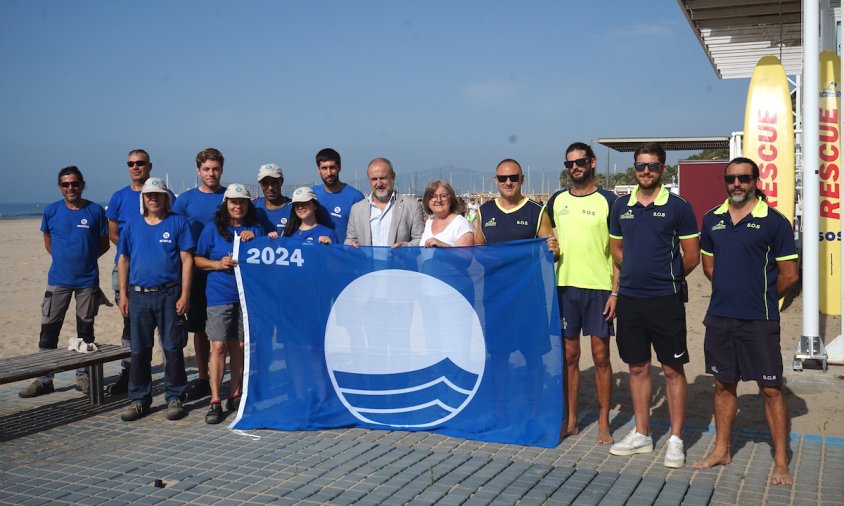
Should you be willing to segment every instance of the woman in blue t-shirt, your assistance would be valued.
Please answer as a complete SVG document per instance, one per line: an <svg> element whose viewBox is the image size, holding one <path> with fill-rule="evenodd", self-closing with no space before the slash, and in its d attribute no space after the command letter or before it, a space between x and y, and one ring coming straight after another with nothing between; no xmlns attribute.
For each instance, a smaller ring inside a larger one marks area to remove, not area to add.
<svg viewBox="0 0 844 506"><path fill-rule="evenodd" d="M206 332L211 343L209 370L211 395L211 406L205 417L206 423L217 424L223 420L220 390L225 368L226 354L229 354L231 374L230 391L227 401L227 411L237 411L241 397L244 359L244 324L234 269L237 262L232 257L234 238L239 235L241 241L245 242L257 236L265 236L265 230L259 220L248 189L242 184L232 183L225 191L223 203L219 207L212 222L205 226L198 240L195 259L196 266L209 272L206 285L207 308ZM269 237L277 237L277 233L271 232Z"/></svg>
<svg viewBox="0 0 844 506"><path fill-rule="evenodd" d="M292 197L293 211L283 232L283 236L306 241L316 241L322 244L328 244L337 243L337 238L334 231L330 227L330 222L324 222L325 218L317 212L317 198L311 187L300 187L293 192Z"/></svg>

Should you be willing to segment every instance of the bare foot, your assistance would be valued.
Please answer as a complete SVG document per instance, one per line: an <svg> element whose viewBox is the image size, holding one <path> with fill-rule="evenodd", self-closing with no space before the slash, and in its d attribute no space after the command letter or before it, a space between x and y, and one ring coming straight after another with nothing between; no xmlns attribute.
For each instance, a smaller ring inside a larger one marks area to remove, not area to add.
<svg viewBox="0 0 844 506"><path fill-rule="evenodd" d="M567 438L567 437L576 435L579 433L579 429L576 427L570 429L564 428L561 430L560 437L561 440Z"/></svg>
<svg viewBox="0 0 844 506"><path fill-rule="evenodd" d="M599 424L598 435L596 440L598 444L603 445L609 445L613 443L613 439L608 426L601 426L604 424Z"/></svg>
<svg viewBox="0 0 844 506"><path fill-rule="evenodd" d="M770 483L772 485L792 485L792 479L789 472L787 465L783 466L775 464L774 469L771 474Z"/></svg>
<svg viewBox="0 0 844 506"><path fill-rule="evenodd" d="M703 460L698 461L693 464L693 468L700 470L707 469L720 465L728 465L731 461L730 448L720 448L716 447L713 451L706 456Z"/></svg>

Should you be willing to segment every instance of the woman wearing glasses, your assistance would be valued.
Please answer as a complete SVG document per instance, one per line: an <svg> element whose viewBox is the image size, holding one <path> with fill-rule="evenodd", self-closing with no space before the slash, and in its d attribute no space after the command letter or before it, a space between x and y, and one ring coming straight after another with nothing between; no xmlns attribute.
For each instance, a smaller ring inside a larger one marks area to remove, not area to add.
<svg viewBox="0 0 844 506"><path fill-rule="evenodd" d="M423 210L432 217L427 221L419 244L425 247L441 247L470 246L474 244L473 228L467 219L461 215L462 206L450 184L443 180L433 180L427 187L423 196Z"/></svg>

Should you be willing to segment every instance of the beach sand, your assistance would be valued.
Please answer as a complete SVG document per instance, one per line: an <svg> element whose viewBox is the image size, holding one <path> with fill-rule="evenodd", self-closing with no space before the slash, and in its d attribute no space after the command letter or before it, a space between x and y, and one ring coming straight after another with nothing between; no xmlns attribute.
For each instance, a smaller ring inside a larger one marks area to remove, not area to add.
<svg viewBox="0 0 844 506"><path fill-rule="evenodd" d="M0 221L0 242L4 267L0 274L0 357L8 357L37 351L40 322L40 306L45 288L50 258L44 249L38 220ZM801 300L799 296L787 305L782 315L782 342L786 381L785 390L792 423L791 432L844 438L844 366L831 365L825 374L818 370L792 371L791 362L797 340L801 334ZM712 424L712 378L704 374L703 343L703 320L711 290L699 267L690 277L690 301L687 305L687 316L690 362L686 368L689 387L687 423ZM739 386L739 413L735 428L765 429L764 408L755 383L744 383ZM627 367L619 360L614 342L612 343L612 360L614 373L613 410L626 417L633 416L629 400ZM119 345L123 321L116 307L101 307L95 328L97 342ZM580 400L580 413L596 411L593 372L588 340L583 339L581 366L583 373ZM654 380L654 400L653 417L668 420L662 377L658 368L654 366L652 373ZM114 247L99 260L101 285L106 294L112 299L111 277ZM820 334L829 340L840 332L839 318L821 316ZM71 306L65 321L59 346L66 347L68 338L75 337L74 313ZM193 347L189 343L185 355L193 356Z"/></svg>

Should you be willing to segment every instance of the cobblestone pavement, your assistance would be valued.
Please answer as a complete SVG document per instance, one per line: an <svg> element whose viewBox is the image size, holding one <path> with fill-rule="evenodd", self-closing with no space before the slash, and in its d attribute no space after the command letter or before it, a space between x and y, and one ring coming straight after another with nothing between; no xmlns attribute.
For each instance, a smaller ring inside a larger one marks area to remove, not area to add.
<svg viewBox="0 0 844 506"><path fill-rule="evenodd" d="M844 439L791 434L791 468L796 484L791 487L768 487L767 480L772 464L771 449L766 432L747 430L735 433L733 462L729 466L695 472L689 464L702 457L714 442L714 430L709 426L686 425L685 441L689 466L672 470L662 466L669 424L654 421L655 452L629 457L609 456L607 447L594 444L597 428L594 412L581 418L581 433L550 449L472 441L420 432L376 431L355 429L309 432L256 431L257 439L235 434L222 425L208 426L203 421L207 400L188 404L189 416L175 423L165 420L160 384L153 414L135 423L121 422L119 412L128 403L123 396L95 408L74 389L72 372L56 375L57 393L34 399L20 399L16 393L25 383L0 386L0 504L245 504L501 504L552 504L605 505L790 504L823 505L844 504ZM612 427L617 440L630 430L631 418L613 412ZM116 374L115 364L105 374Z"/></svg>

